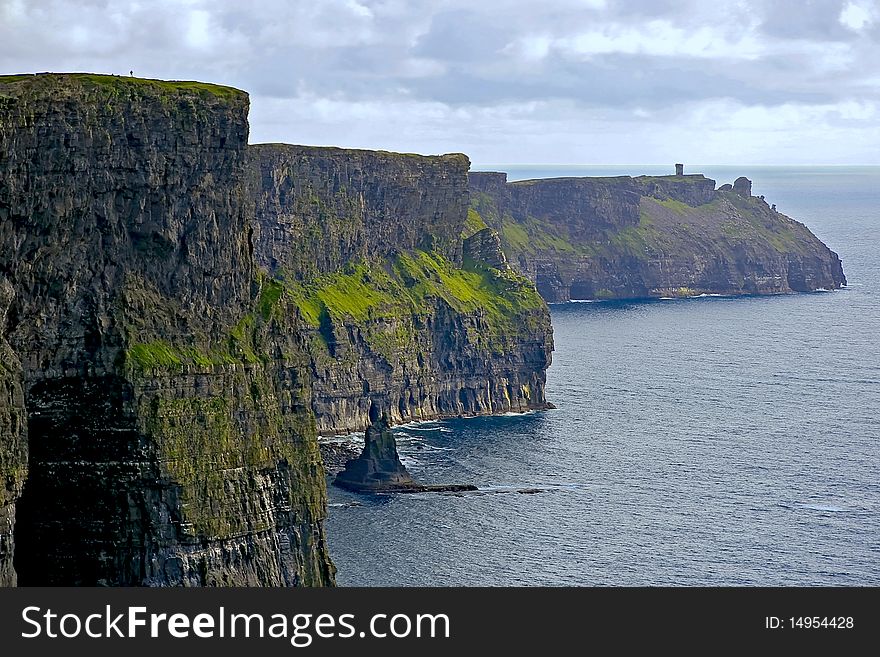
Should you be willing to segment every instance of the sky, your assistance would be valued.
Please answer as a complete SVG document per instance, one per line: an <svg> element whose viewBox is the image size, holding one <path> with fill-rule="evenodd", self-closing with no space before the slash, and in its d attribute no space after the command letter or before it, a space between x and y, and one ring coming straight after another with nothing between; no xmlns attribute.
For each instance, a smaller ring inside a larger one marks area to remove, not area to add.
<svg viewBox="0 0 880 657"><path fill-rule="evenodd" d="M86 71L168 79L194 79L236 86L251 93L251 143L270 141L429 153L466 152L475 163L540 164L661 164L675 162L710 164L880 164L880 0L355 0L0 0L0 73Z"/></svg>

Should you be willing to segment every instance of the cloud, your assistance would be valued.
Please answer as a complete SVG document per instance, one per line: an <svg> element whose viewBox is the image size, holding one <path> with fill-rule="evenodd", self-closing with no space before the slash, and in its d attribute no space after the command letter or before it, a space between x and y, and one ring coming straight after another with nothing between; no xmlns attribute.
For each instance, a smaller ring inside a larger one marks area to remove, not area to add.
<svg viewBox="0 0 880 657"><path fill-rule="evenodd" d="M93 0L0 0L0 67L7 72L82 70L179 79L204 79L238 86L252 93L252 140L279 140L430 152L469 151L475 160L538 162L664 162L674 155L690 161L879 161L878 110L880 99L874 62L880 60L880 15L873 0L731 0L720 5L699 0L548 0L539 4L512 0L321 0L264 0L256 4L230 0L160 0L156 2Z"/></svg>

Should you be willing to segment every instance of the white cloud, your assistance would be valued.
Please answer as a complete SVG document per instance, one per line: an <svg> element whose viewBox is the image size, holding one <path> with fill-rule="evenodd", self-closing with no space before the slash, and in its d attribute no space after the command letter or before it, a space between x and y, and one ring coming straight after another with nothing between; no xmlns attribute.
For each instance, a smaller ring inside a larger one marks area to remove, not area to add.
<svg viewBox="0 0 880 657"><path fill-rule="evenodd" d="M684 56L704 58L732 57L746 59L754 59L760 56L765 48L749 33L730 36L727 31L714 26L703 26L695 29L677 26L668 20L652 20L642 25L634 26L611 24L579 34L554 41L557 48L584 56L619 53L655 56Z"/></svg>
<svg viewBox="0 0 880 657"><path fill-rule="evenodd" d="M210 13L204 10L194 10L189 13L189 22L186 33L186 39L188 44L192 47L198 49L207 49L211 44Z"/></svg>
<svg viewBox="0 0 880 657"><path fill-rule="evenodd" d="M791 0L735 0L721 6L700 0L550 0L525 6L522 0L262 0L258 4L231 0L157 0L153 2L85 0L0 0L0 68L5 72L81 70L170 78L201 79L240 86L252 93L252 139L434 152L465 151L476 161L610 163L686 161L725 162L845 161L880 162L880 90L876 70L880 47L875 35L880 19L876 0L837 0L812 4Z"/></svg>
<svg viewBox="0 0 880 657"><path fill-rule="evenodd" d="M848 2L843 8L840 14L839 19L841 24L853 30L859 31L865 27L874 20L874 9L872 6L856 2Z"/></svg>

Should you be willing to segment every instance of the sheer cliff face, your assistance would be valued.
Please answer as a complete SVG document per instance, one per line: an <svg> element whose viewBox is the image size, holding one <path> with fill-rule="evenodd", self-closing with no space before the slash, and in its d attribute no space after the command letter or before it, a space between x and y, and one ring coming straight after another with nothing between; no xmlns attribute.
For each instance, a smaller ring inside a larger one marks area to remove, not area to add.
<svg viewBox="0 0 880 657"><path fill-rule="evenodd" d="M254 177L257 182L257 259L274 279L275 297L293 304L307 340L314 380L312 404L319 432L332 433L365 428L371 403L385 410L393 422L544 408L545 371L550 362L552 337L548 311L532 285L508 267L491 237L466 239L468 158L460 154L434 157L276 145L254 146Z"/></svg>
<svg viewBox="0 0 880 657"><path fill-rule="evenodd" d="M5 324L7 310L15 292L6 279L0 276L0 586L15 586L16 578L13 566L14 548L14 530L16 515L16 503L21 494L27 471L26 416L21 381L21 369L18 359L6 341L1 329Z"/></svg>
<svg viewBox="0 0 880 657"><path fill-rule="evenodd" d="M460 260L461 239L460 234L468 203L467 171L470 164L464 154L430 157L385 152L273 144L251 146L256 176L259 182L256 247L259 262L273 272L300 279L337 270L349 263L375 257L388 257L401 250L434 251L452 261Z"/></svg>
<svg viewBox="0 0 880 657"><path fill-rule="evenodd" d="M734 189L728 185L716 190L714 181L698 175L682 176L550 179L507 183L505 173L470 173L472 211L484 222L500 231L505 250L515 266L533 280L544 298L551 302L584 299L690 296L705 293L736 294L774 294L837 288L846 283L839 258L801 224L772 209L762 198L751 196L749 183L744 177Z"/></svg>
<svg viewBox="0 0 880 657"><path fill-rule="evenodd" d="M247 161L247 95L236 90L195 83L169 83L91 75L43 75L0 78L0 305L3 317L0 351L0 583L40 584L329 584L334 576L324 543L325 492L306 378L301 370L303 346L291 326L260 314L259 283L253 261Z"/></svg>

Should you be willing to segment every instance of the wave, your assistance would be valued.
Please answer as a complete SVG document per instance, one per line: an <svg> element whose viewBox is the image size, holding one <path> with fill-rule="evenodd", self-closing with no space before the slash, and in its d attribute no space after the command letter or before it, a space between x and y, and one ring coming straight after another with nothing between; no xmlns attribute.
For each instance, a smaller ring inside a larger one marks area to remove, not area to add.
<svg viewBox="0 0 880 657"><path fill-rule="evenodd" d="M327 444L330 443L342 443L357 442L364 443L364 432L351 432L346 434L337 434L330 436L318 436L318 442Z"/></svg>
<svg viewBox="0 0 880 657"><path fill-rule="evenodd" d="M796 502L793 506L801 509L828 512L846 512L848 509L832 504L814 503L808 503Z"/></svg>

